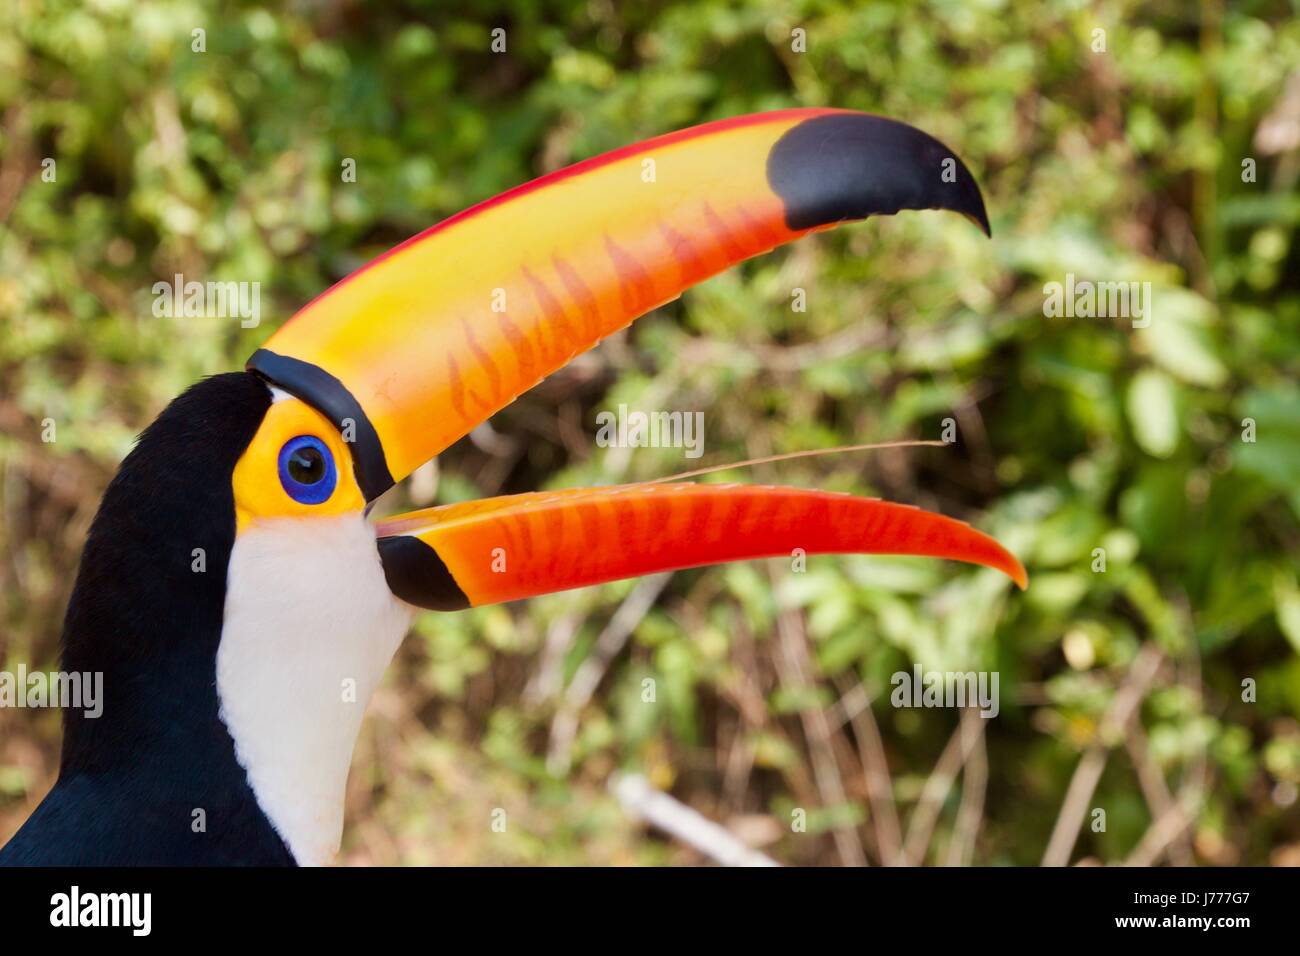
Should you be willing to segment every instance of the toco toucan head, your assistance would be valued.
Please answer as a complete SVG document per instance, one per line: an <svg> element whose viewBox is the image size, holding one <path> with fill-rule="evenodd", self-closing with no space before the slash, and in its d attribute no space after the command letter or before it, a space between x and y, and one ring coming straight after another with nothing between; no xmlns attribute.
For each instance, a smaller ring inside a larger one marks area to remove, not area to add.
<svg viewBox="0 0 1300 956"><path fill-rule="evenodd" d="M246 371L209 378L186 393L145 433L108 492L88 544L68 620L67 666L105 669L106 705L100 728L70 717L63 774L110 772L116 760L135 761L137 776L242 774L262 813L297 863L325 862L338 847L346 772L365 706L418 608L452 611L659 571L790 553L884 553L948 558L994 567L1024 586L1025 570L998 542L956 520L883 501L795 488L661 483L526 494L437 507L373 523L367 511L380 495L547 375L629 322L733 264L842 221L912 209L948 209L989 230L981 194L966 166L936 139L896 121L848 111L795 109L730 119L676 132L579 163L479 204L408 240L332 287L291 318L248 361Z"/></svg>

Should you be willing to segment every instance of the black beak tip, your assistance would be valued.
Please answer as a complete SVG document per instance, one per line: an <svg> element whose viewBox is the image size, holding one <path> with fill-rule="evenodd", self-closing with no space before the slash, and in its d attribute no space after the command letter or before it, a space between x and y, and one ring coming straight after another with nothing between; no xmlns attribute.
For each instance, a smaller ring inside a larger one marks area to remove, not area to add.
<svg viewBox="0 0 1300 956"><path fill-rule="evenodd" d="M794 231L882 214L891 215L903 209L945 209L965 215L991 237L991 229L982 195L973 175L960 158L935 138L904 123L871 114L845 112L814 117L791 128L773 146L767 161L767 181L784 205L787 226Z"/></svg>
<svg viewBox="0 0 1300 956"><path fill-rule="evenodd" d="M436 551L418 538L404 535L378 538L377 544L384 573L390 589L395 596L412 605L430 610L455 611L469 608L470 601Z"/></svg>
<svg viewBox="0 0 1300 956"><path fill-rule="evenodd" d="M967 213L968 217L979 227L988 238L992 238L992 233L991 226L982 197L977 188L974 191L974 207L971 212Z"/></svg>

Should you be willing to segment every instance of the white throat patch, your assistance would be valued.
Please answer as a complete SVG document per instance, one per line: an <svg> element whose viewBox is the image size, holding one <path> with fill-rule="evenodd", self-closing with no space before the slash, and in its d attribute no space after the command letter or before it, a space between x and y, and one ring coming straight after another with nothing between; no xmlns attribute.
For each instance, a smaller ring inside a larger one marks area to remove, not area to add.
<svg viewBox="0 0 1300 956"><path fill-rule="evenodd" d="M333 518L283 519L252 525L237 536L229 564L223 631L217 657L217 683L222 718L235 743L236 753L261 807L299 864L325 865L338 850L342 832L344 795L349 765L366 706L411 622L412 608L392 596L382 570L373 529L360 514Z"/></svg>

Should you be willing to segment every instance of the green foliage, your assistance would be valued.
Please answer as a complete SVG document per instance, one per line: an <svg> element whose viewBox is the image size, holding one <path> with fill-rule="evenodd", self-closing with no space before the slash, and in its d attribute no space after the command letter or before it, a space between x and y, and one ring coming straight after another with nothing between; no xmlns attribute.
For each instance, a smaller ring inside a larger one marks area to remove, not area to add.
<svg viewBox="0 0 1300 956"><path fill-rule="evenodd" d="M770 853L786 862L840 862L845 833L880 860L877 809L864 782L854 688L869 694L906 826L958 715L889 707L890 675L903 669L999 671L1002 713L980 729L988 780L977 834L961 832L957 808L980 787L970 768L941 798L925 861L944 862L956 846L977 863L1038 863L1081 754L1098 747L1110 755L1091 807L1108 809L1105 833L1082 826L1073 855L1120 861L1135 853L1161 802L1150 773L1192 809L1192 826L1155 859L1262 863L1296 857L1300 776L1300 203L1296 141L1266 134L1299 114L1300 22L1286 4L989 3L473 2L445 14L431 4L238 4L187 0L17 0L0 11L0 399L0 666L51 664L75 561L100 493L135 434L194 378L237 367L278 322L342 275L435 220L552 168L670 129L728 115L794 105L839 105L904 118L956 147L985 188L995 240L942 213L910 214L820 236L715 278L605 344L496 417L493 448L462 442L439 460L437 500L656 477L694 467L674 450L593 449L595 411L618 406L705 410L707 464L830 445L940 435L945 417L957 422L959 445L793 461L708 478L764 480L880 495L960 515L998 536L1028 564L1032 586L1021 595L994 573L907 559L811 558L804 574L779 561L677 573L604 669L566 737L566 694L637 583L621 583L508 607L421 618L372 714L353 772L345 850L351 860L422 862L659 862L693 857L636 835L602 785L614 768L636 769L717 819L771 815ZM0 712L0 839L18 825L53 777L58 720L47 714ZM150 288L176 274L261 283L263 324L153 316ZM1044 286L1076 278L1151 283L1153 320L1046 317ZM1144 645L1166 656L1133 723L1115 730L1106 719ZM825 712L839 797L817 767L817 714ZM410 482L385 507L427 503L429 489ZM511 810L509 837L491 840L489 810ZM808 810L808 834L790 833L791 809ZM507 28L507 54L489 52L494 26ZM794 286L807 289L807 313L790 310ZM206 29L206 53L191 51L193 29ZM806 30L806 53L791 50L794 27ZM42 181L43 158L56 159L56 181ZM792 663L789 627L808 660Z"/></svg>

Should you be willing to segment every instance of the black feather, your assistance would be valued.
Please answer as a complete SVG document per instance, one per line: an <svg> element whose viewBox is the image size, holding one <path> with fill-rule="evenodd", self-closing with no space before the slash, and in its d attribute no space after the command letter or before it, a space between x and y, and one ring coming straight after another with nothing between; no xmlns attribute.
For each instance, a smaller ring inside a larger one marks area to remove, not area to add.
<svg viewBox="0 0 1300 956"><path fill-rule="evenodd" d="M51 792L0 855L0 865L138 865L293 864L293 859L257 803L217 709L216 656L221 634L228 564L236 533L232 480L234 467L260 425L272 400L268 388L252 374L240 372L206 378L175 399L142 435L106 491L86 543L63 631L63 669L103 673L103 713L97 719L66 709L60 778ZM206 571L194 571L195 549L203 549Z"/></svg>

